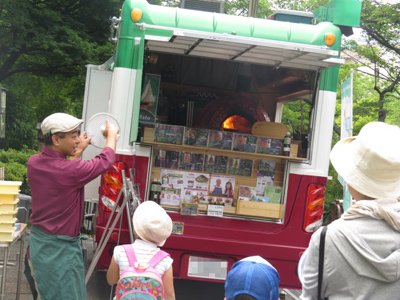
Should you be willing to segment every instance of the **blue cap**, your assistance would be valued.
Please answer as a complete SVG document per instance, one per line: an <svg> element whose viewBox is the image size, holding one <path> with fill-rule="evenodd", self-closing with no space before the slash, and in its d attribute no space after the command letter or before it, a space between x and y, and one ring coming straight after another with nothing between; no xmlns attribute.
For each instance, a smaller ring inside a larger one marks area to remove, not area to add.
<svg viewBox="0 0 400 300"><path fill-rule="evenodd" d="M229 300L233 300L237 295L246 294L253 296L258 300L278 300L279 296L279 290L280 276L276 269L267 261L259 256L251 256L235 263L228 275L225 284L225 297Z"/></svg>

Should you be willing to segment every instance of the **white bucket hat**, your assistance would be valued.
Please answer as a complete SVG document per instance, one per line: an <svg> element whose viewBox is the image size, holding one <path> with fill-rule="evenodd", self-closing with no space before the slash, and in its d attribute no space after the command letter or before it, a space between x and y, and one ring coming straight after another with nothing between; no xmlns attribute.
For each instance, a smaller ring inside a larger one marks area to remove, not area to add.
<svg viewBox="0 0 400 300"><path fill-rule="evenodd" d="M134 228L137 234L142 240L150 242L155 244L160 247L163 246L167 238L171 235L172 229L172 220L163 208L159 205L153 201L146 201L139 205L134 214L133 218L133 222Z"/></svg>
<svg viewBox="0 0 400 300"><path fill-rule="evenodd" d="M59 132L69 132L73 130L83 123L84 121L73 116L65 113L55 113L45 118L41 124L41 129L44 135L51 132L53 134Z"/></svg>
<svg viewBox="0 0 400 300"><path fill-rule="evenodd" d="M332 164L336 170L350 186L360 193L375 199L379 198L396 197L400 196L400 127L380 122L371 122L364 126L357 137L346 138L338 142L333 148L331 152L330 157Z"/></svg>

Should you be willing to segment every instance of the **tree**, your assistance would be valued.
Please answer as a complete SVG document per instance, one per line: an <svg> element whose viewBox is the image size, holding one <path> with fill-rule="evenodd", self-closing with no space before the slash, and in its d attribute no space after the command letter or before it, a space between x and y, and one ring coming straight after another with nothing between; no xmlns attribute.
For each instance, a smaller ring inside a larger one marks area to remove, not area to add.
<svg viewBox="0 0 400 300"><path fill-rule="evenodd" d="M6 139L1 141L3 148L21 149L25 145L29 148L34 148L36 144L36 123L40 122L49 114L56 112L66 112L77 116L81 116L85 77L85 65L89 63L94 64L100 64L107 60L113 53L114 45L109 42L110 30L108 21L110 17L119 15L123 0L63 0L21 0L17 1L9 0L1 0L0 5L0 81L8 90L6 116Z"/></svg>
<svg viewBox="0 0 400 300"><path fill-rule="evenodd" d="M353 40L348 43L353 45L359 56L367 59L368 63L362 63L362 59L359 60L361 64L371 69L371 73L374 77L373 88L379 96L378 100L378 121L385 122L391 102L400 100L400 93L398 85L400 78L400 43L399 39L400 27L400 3L392 4L383 4L375 0L365 0L363 3L363 8L360 27L364 30L363 35L364 41L358 42Z"/></svg>
<svg viewBox="0 0 400 300"><path fill-rule="evenodd" d="M64 1L60 0L21 0L17 1L11 0L2 0L0 7L0 82L17 73L28 73L42 76L60 74L72 76L77 74L77 68L82 67L86 62L104 61L109 57L111 48L107 40L110 25L104 21L117 14L122 4L122 0L85 0L81 1L77 0Z"/></svg>

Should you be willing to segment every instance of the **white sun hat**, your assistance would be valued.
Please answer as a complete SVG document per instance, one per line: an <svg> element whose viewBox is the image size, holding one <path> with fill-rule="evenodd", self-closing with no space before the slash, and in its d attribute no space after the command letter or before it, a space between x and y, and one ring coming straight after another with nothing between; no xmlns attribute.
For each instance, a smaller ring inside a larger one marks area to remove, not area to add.
<svg viewBox="0 0 400 300"><path fill-rule="evenodd" d="M41 124L41 129L44 135L48 133L52 133L53 134L59 132L69 132L73 130L83 123L84 121L73 116L65 113L55 113L45 118Z"/></svg>
<svg viewBox="0 0 400 300"><path fill-rule="evenodd" d="M396 197L400 196L400 127L380 122L371 122L364 126L357 137L346 138L338 142L331 151L330 159L335 169L352 188L365 195L375 199L379 198Z"/></svg>
<svg viewBox="0 0 400 300"><path fill-rule="evenodd" d="M154 201L146 201L141 204L138 207L134 212L133 221L134 228L137 234L142 240L150 242L155 244L160 247L163 246L167 238L171 235L172 231L172 220L163 208Z"/></svg>

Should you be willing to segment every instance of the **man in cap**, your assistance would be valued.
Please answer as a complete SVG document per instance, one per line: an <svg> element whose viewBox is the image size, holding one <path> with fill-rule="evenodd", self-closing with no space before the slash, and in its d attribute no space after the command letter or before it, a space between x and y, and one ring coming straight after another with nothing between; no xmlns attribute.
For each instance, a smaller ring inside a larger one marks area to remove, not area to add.
<svg viewBox="0 0 400 300"><path fill-rule="evenodd" d="M343 300L352 299L398 299L400 292L400 178L400 128L380 122L371 122L364 126L357 137L344 138L336 144L332 150L330 157L332 164L348 185L350 193L356 202L347 209L340 219L333 222L327 226L324 255L321 291L321 300L326 298ZM303 285L301 299L318 299L318 265L321 228L313 234L304 258L304 265L299 275Z"/></svg>
<svg viewBox="0 0 400 300"><path fill-rule="evenodd" d="M85 161L80 159L82 153L90 143L90 138L87 137L85 131L79 136L79 128L83 121L65 113L55 113L44 119L41 126L44 137L45 146L41 154L33 155L27 163L28 179L31 188L32 204L32 214L30 220L32 227L29 241L28 258L30 269L26 270L26 275L30 273L34 279L35 289L32 293L42 300L49 299L57 299L86 300L86 290L84 278L84 267L79 235L84 213L84 186L110 168L115 161L116 140L119 130L107 121L106 127L103 133L106 138L105 147L101 153L91 160Z"/></svg>
<svg viewBox="0 0 400 300"><path fill-rule="evenodd" d="M225 284L225 300L279 300L279 290L280 276L276 269L266 260L259 256L251 256L236 262L228 274Z"/></svg>

